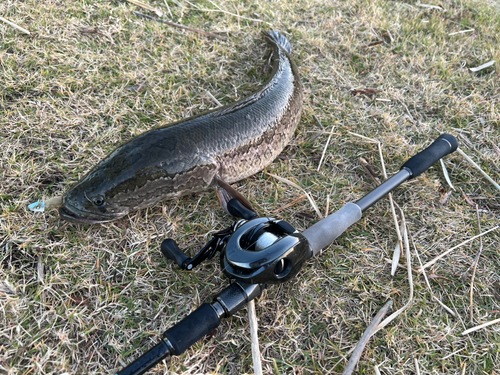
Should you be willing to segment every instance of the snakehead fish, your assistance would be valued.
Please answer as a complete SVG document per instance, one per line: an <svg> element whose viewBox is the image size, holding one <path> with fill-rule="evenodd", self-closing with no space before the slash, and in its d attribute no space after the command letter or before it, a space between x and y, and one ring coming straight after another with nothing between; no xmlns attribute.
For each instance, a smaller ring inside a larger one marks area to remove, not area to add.
<svg viewBox="0 0 500 375"><path fill-rule="evenodd" d="M227 184L238 181L258 172L275 159L291 139L299 121L303 102L303 89L296 66L290 56L292 47L286 37L275 31L265 33L267 41L273 46L273 69L270 77L258 92L238 102L145 132L119 147L98 164L79 182L66 193L59 211L62 218L70 222L83 223L100 223L115 220L133 211L150 206L162 200L217 187L228 199L238 193Z"/></svg>

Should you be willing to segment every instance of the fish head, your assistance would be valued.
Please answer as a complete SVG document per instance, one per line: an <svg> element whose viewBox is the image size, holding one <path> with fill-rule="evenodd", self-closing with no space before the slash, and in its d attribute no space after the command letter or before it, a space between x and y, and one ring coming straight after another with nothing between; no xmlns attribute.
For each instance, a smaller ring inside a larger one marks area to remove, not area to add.
<svg viewBox="0 0 500 375"><path fill-rule="evenodd" d="M109 222L117 219L125 215L129 212L129 208L123 206L116 200L110 196L111 185L107 178L106 173L101 170L95 170L87 175L85 178L70 189L63 198L63 203L59 210L60 217L65 220L73 223L84 224L91 224Z"/></svg>

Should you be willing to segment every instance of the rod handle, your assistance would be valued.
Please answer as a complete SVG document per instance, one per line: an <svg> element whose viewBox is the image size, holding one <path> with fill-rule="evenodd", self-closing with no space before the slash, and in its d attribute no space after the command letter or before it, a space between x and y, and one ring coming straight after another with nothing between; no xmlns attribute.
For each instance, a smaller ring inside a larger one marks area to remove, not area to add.
<svg viewBox="0 0 500 375"><path fill-rule="evenodd" d="M330 244L354 223L361 219L362 215L361 207L354 203L348 203L337 211L313 225L302 233L304 237L308 240L312 253L313 257L322 249Z"/></svg>
<svg viewBox="0 0 500 375"><path fill-rule="evenodd" d="M458 146L458 141L453 135L447 134L442 134L428 147L411 158L401 167L401 169L405 168L410 171L411 174L410 179L418 176L429 168L441 158L455 151Z"/></svg>
<svg viewBox="0 0 500 375"><path fill-rule="evenodd" d="M175 261L180 268L187 269L184 264L188 261L192 259L184 253L178 246L175 240L169 238L164 240L161 245L161 251L164 256L171 260Z"/></svg>
<svg viewBox="0 0 500 375"><path fill-rule="evenodd" d="M139 375L143 374L153 367L162 360L169 356L171 354L169 349L167 345L164 341L162 341L144 354L139 358L134 361L116 375Z"/></svg>
<svg viewBox="0 0 500 375"><path fill-rule="evenodd" d="M169 342L174 350L174 355L180 355L195 343L218 327L220 323L220 318L210 304L204 303L190 314L171 328L166 331L163 335Z"/></svg>

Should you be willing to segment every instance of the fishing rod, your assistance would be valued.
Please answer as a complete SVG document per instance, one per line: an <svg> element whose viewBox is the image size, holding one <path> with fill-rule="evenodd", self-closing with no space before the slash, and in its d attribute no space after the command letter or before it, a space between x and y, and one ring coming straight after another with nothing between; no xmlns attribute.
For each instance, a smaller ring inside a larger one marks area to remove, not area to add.
<svg viewBox="0 0 500 375"><path fill-rule="evenodd" d="M301 233L286 221L268 217L258 217L256 213L242 205L238 200L234 199L228 202L228 212L238 220L231 227L216 233L203 249L193 258L186 255L171 238L164 240L161 245L161 251L168 258L176 262L181 269L191 270L205 260L214 257L216 253L220 252L221 267L229 278L235 281L216 296L212 303L204 303L190 314L165 332L160 342L116 375L141 375L168 356L180 355L192 345L218 327L222 318L228 318L245 307L248 302L260 296L263 290L270 284L277 284L285 282L297 274L307 260L316 255L361 218L363 212L407 180L417 177L440 159L456 150L459 144L454 136L447 134L442 134L428 147L408 160L401 168L399 172L356 202L347 203L339 210L313 225Z"/></svg>

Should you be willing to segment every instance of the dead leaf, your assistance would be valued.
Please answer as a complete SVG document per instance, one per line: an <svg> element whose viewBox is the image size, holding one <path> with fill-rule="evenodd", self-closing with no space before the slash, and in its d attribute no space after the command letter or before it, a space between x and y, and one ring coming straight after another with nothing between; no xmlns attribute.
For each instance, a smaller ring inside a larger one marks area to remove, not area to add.
<svg viewBox="0 0 500 375"><path fill-rule="evenodd" d="M296 215L300 217L301 217L313 220L314 219L317 217L313 214L309 212L301 211L303 212L298 212Z"/></svg>
<svg viewBox="0 0 500 375"><path fill-rule="evenodd" d="M366 47L370 47L382 44L383 42L382 40L379 40L375 41L366 45Z"/></svg>
<svg viewBox="0 0 500 375"><path fill-rule="evenodd" d="M474 207L476 207L476 205L469 196L462 192L463 195L465 199L468 204Z"/></svg>
<svg viewBox="0 0 500 375"><path fill-rule="evenodd" d="M295 158L296 152L292 152L294 153L287 154L283 153L278 155L278 159L283 160L291 160Z"/></svg>
<svg viewBox="0 0 500 375"><path fill-rule="evenodd" d="M450 179L447 169L443 160L444 159L440 159L440 163L442 167L443 173L445 177L445 179L450 187L454 190L456 190L455 189Z"/></svg>
<svg viewBox="0 0 500 375"><path fill-rule="evenodd" d="M452 281L451 279L441 276L439 276L435 274L431 274L427 276L429 277L427 278L432 279L443 279L448 281Z"/></svg>
<svg viewBox="0 0 500 375"><path fill-rule="evenodd" d="M428 4L423 4L419 2L415 5L425 8L430 9L434 9L442 11L446 11L445 9L440 6Z"/></svg>
<svg viewBox="0 0 500 375"><path fill-rule="evenodd" d="M368 96L376 94L380 92L380 90L373 89L367 88L369 89L359 89L353 90L352 89L351 94L356 95L366 95Z"/></svg>
<svg viewBox="0 0 500 375"><path fill-rule="evenodd" d="M476 72L485 69L495 64L495 62L497 61L494 60L490 61L477 67L472 68L468 68L471 70L469 71Z"/></svg>
<svg viewBox="0 0 500 375"><path fill-rule="evenodd" d="M135 92L139 92L144 91L144 90L147 86L147 81L143 82L138 85L130 86L126 87L126 91L127 90Z"/></svg>
<svg viewBox="0 0 500 375"><path fill-rule="evenodd" d="M78 298L80 297L75 297L71 295L70 294L69 302L75 304L86 304L88 303L88 299Z"/></svg>
<svg viewBox="0 0 500 375"><path fill-rule="evenodd" d="M442 205L444 205L447 201L450 196L451 196L452 192L453 191L448 191L450 192L446 192L442 194L440 199L439 202Z"/></svg>
<svg viewBox="0 0 500 375"><path fill-rule="evenodd" d="M90 28L79 29L80 33L85 34L101 34L98 28L96 27L93 28L89 27Z"/></svg>
<svg viewBox="0 0 500 375"><path fill-rule="evenodd" d="M360 163L365 170L368 175L378 184L380 184L380 178L374 171L372 167L364 158L360 157L359 160Z"/></svg>

